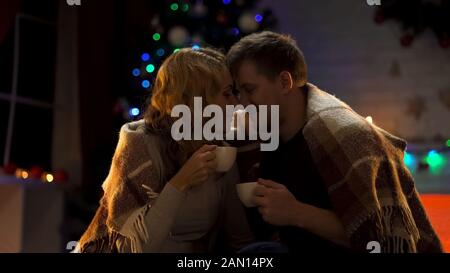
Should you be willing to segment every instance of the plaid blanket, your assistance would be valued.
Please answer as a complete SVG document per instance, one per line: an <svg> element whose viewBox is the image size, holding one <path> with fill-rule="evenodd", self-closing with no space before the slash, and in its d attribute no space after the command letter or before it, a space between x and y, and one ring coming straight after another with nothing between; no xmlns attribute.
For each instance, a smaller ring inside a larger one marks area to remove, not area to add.
<svg viewBox="0 0 450 273"><path fill-rule="evenodd" d="M350 240L351 249L365 251L367 245L371 240L380 243L382 253L419 252L442 252L442 246L426 214L414 185L413 178L403 162L404 153L406 142L369 122L363 117L354 112L350 107L338 99L309 83L307 101L307 120L303 132L318 170L324 180L335 212L342 221L346 232Z"/></svg>
<svg viewBox="0 0 450 273"><path fill-rule="evenodd" d="M164 177L159 148L160 144L156 136L146 133L144 120L124 124L121 129L119 141L115 151L109 173L102 186L104 193L99 206L93 219L81 238L77 247L79 252L142 252L141 243L148 241L149 237L148 231L144 223L144 216L156 200L164 185L163 178Z"/></svg>

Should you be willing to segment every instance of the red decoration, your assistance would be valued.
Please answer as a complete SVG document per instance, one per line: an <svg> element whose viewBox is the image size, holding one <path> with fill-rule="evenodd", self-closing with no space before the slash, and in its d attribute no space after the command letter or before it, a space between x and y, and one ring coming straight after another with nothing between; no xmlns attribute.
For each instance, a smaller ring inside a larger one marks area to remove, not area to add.
<svg viewBox="0 0 450 273"><path fill-rule="evenodd" d="M385 20L385 18L383 12L380 10L378 10L375 15L374 20L377 24L382 24Z"/></svg>
<svg viewBox="0 0 450 273"><path fill-rule="evenodd" d="M216 19L219 24L223 24L223 25L227 24L228 20L228 18L226 14L225 15L225 11L221 10L221 12L220 10L216 18Z"/></svg>
<svg viewBox="0 0 450 273"><path fill-rule="evenodd" d="M442 40L441 38L439 42L442 48L446 49L450 47L450 38L443 38Z"/></svg>
<svg viewBox="0 0 450 273"><path fill-rule="evenodd" d="M113 110L114 113L117 114L122 114L124 111L124 109L121 103L119 102L117 102L114 107Z"/></svg>
<svg viewBox="0 0 450 273"><path fill-rule="evenodd" d="M68 176L67 172L66 172L63 170L58 170L53 173L54 181L57 182L67 182L68 180Z"/></svg>
<svg viewBox="0 0 450 273"><path fill-rule="evenodd" d="M41 167L37 166L33 166L30 170L29 172L30 176L30 178L36 179L40 179L42 175L43 171L43 169Z"/></svg>
<svg viewBox="0 0 450 273"><path fill-rule="evenodd" d="M418 170L421 171L429 171L430 166L429 165L429 164L422 162L421 161L418 165Z"/></svg>
<svg viewBox="0 0 450 273"><path fill-rule="evenodd" d="M415 1L397 0L389 0L388 3L382 3L374 12L374 20L378 25L388 20L397 22L402 30L404 36L401 38L401 42L404 47L409 47L413 41L413 38L418 37L425 32L429 30L435 34L442 48L450 48L450 41L445 39L450 33L450 25L448 20L448 16L450 13L450 6L448 0L419 0ZM408 36L412 32L414 37Z"/></svg>
<svg viewBox="0 0 450 273"><path fill-rule="evenodd" d="M10 175L14 175L17 168L17 166L13 163L9 163L7 164L3 167L4 173Z"/></svg>
<svg viewBox="0 0 450 273"><path fill-rule="evenodd" d="M226 24L228 20L227 16L223 14L219 14L217 17L217 22L221 24Z"/></svg>
<svg viewBox="0 0 450 273"><path fill-rule="evenodd" d="M401 45L404 47L410 47L414 39L413 35L407 34L403 36L400 41L401 41Z"/></svg>

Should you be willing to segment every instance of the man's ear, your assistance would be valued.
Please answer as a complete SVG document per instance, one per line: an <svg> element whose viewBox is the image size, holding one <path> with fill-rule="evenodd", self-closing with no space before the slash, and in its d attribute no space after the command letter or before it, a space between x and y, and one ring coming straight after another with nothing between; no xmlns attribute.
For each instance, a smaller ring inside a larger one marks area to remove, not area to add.
<svg viewBox="0 0 450 273"><path fill-rule="evenodd" d="M283 93L287 93L288 92L292 89L294 84L291 73L287 71L282 71L279 76L282 89L283 89Z"/></svg>

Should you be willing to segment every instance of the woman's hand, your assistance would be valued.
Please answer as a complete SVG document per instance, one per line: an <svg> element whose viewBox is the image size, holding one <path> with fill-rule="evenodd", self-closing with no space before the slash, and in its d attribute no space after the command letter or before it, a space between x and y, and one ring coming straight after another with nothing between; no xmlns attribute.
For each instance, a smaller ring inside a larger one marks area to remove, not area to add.
<svg viewBox="0 0 450 273"><path fill-rule="evenodd" d="M204 145L194 153L186 162L178 172L169 182L170 183L179 190L184 192L193 187L201 184L207 181L210 176L214 174L217 164L215 150L217 146L215 145Z"/></svg>

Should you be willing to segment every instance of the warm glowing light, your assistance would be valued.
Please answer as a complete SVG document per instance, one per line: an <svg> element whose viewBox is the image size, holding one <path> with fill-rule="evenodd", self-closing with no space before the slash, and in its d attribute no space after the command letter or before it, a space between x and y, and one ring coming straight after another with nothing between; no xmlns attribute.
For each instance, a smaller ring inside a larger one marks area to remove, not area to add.
<svg viewBox="0 0 450 273"><path fill-rule="evenodd" d="M46 174L45 177L46 182L50 183L53 182L54 178L55 177L51 174Z"/></svg>
<svg viewBox="0 0 450 273"><path fill-rule="evenodd" d="M18 168L17 170L16 168L15 175L17 178L23 178L23 173L25 172L27 172L22 169Z"/></svg>
<svg viewBox="0 0 450 273"><path fill-rule="evenodd" d="M366 119L368 122L372 124L373 122L373 118L371 116L367 116Z"/></svg>

